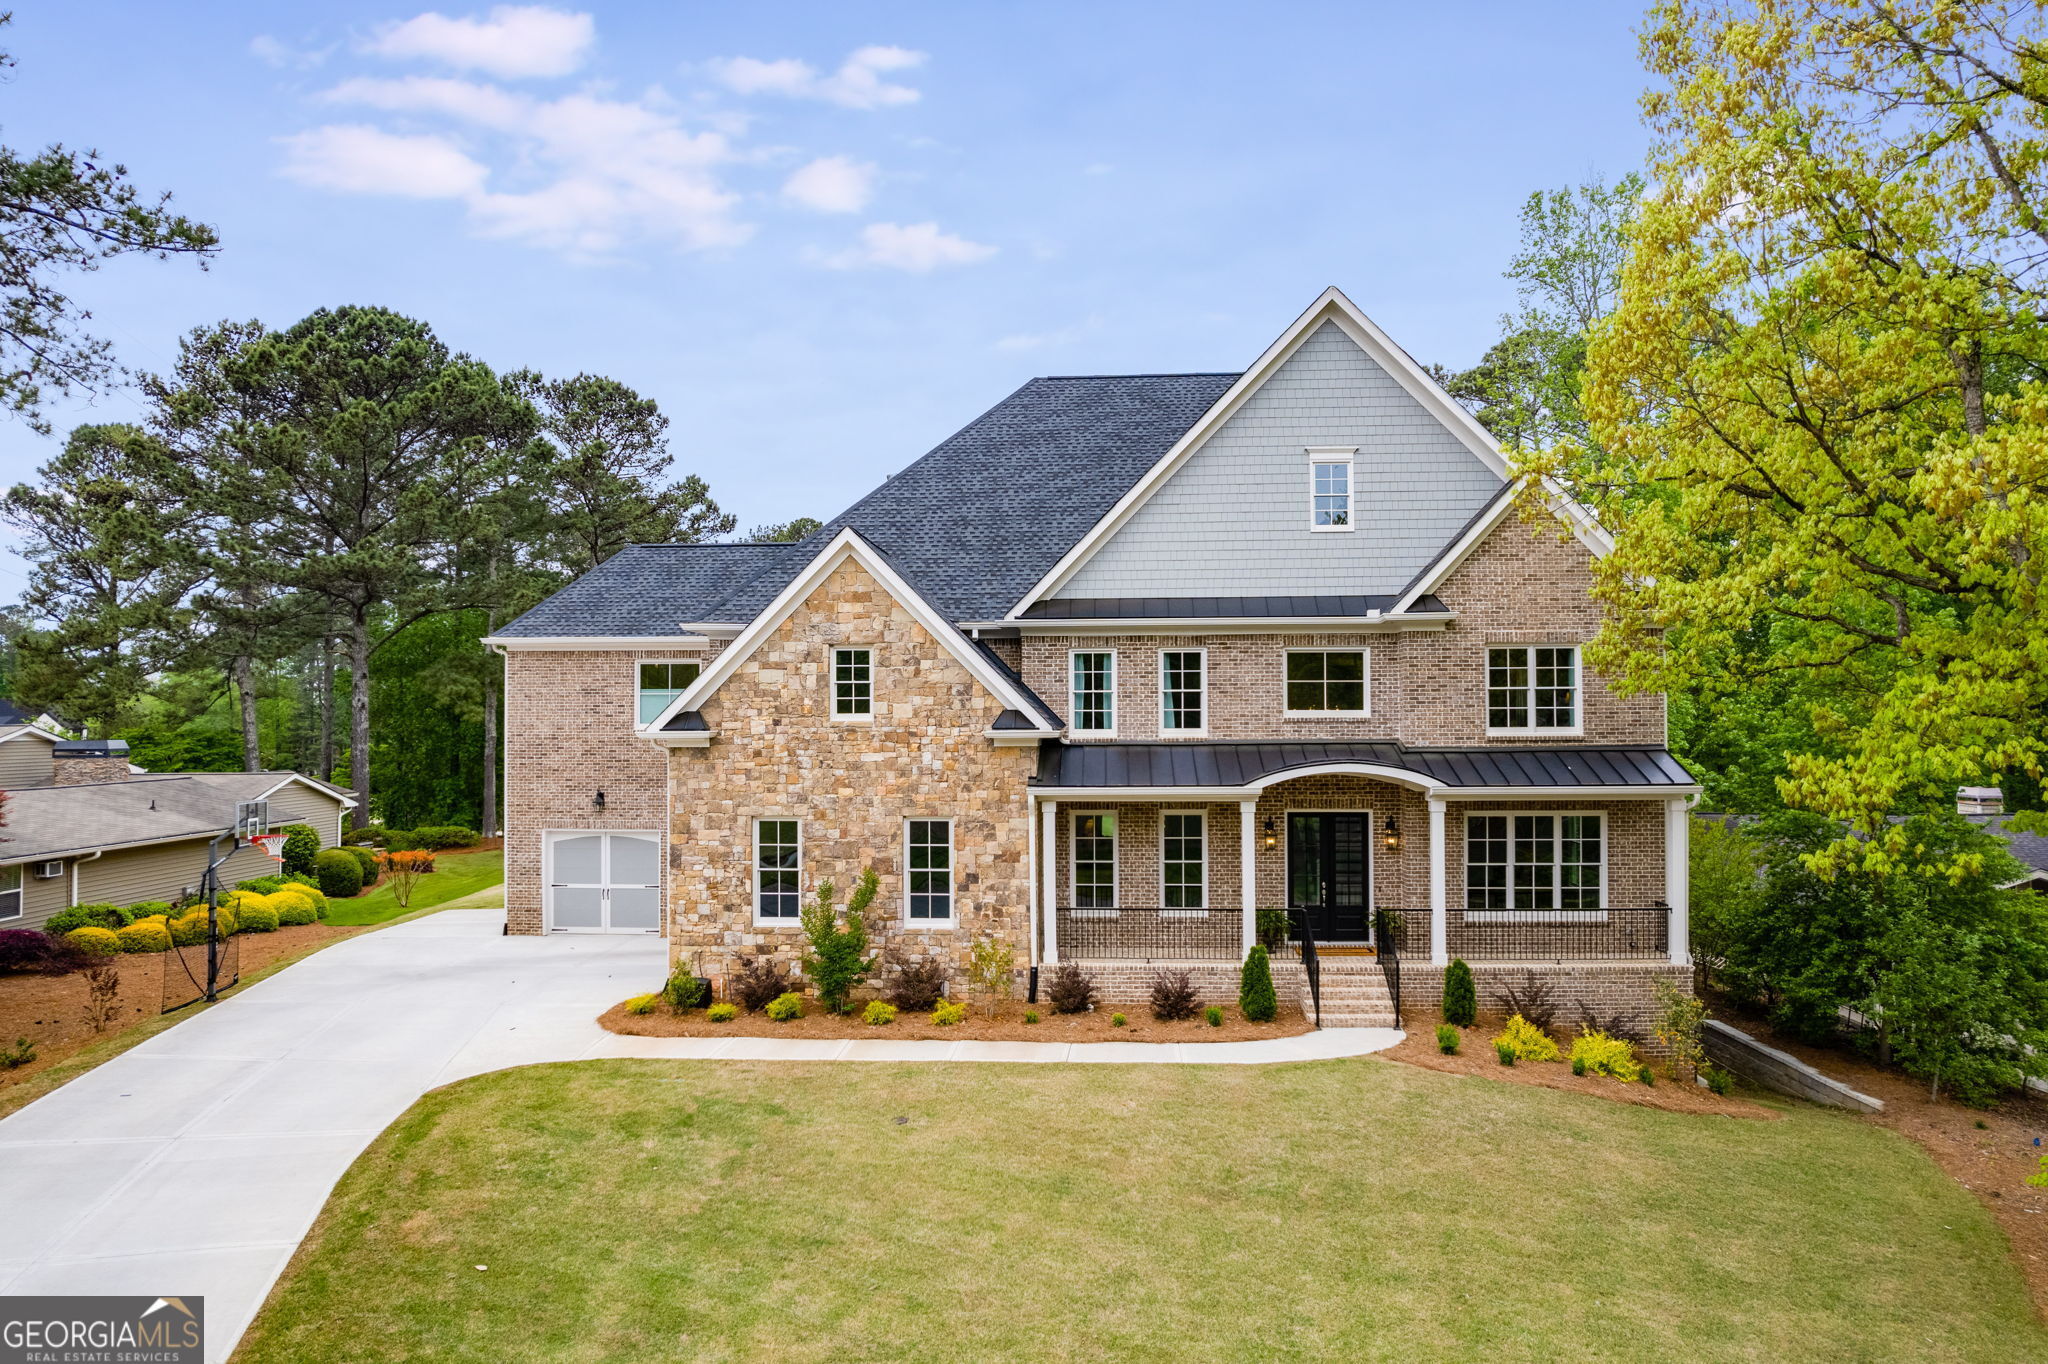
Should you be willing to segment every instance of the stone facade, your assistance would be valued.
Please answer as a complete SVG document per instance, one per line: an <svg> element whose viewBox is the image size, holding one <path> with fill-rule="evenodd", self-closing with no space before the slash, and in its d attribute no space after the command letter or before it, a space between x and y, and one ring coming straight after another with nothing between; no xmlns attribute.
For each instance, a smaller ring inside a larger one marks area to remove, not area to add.
<svg viewBox="0 0 2048 1364"><path fill-rule="evenodd" d="M736 670L701 708L715 738L707 749L675 749L668 758L671 956L720 982L740 956L771 955L793 965L801 958L801 936L794 922L758 923L754 914L753 841L756 819L799 820L802 838L801 886L807 899L826 878L838 886L842 902L867 866L881 877L873 924L887 961L940 957L962 981L970 946L990 935L1014 945L1020 970L1027 964L1030 812L1026 782L1037 766L1036 747L996 747L984 733L1006 707L857 562L838 567ZM912 927L906 916L905 822L913 818L953 820L955 921L949 928ZM873 719L867 723L842 721L831 716L832 648L852 644L873 650Z"/></svg>
<svg viewBox="0 0 2048 1364"><path fill-rule="evenodd" d="M51 784L57 786L92 785L126 781L131 777L129 757L124 753L119 755L73 754L59 751L54 758Z"/></svg>

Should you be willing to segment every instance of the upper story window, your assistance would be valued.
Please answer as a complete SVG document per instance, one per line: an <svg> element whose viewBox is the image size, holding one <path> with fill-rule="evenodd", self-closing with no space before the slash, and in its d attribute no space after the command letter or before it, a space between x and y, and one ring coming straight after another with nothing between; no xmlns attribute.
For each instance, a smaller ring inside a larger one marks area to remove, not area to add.
<svg viewBox="0 0 2048 1364"><path fill-rule="evenodd" d="M1110 735L1115 732L1115 654L1110 651L1075 651L1070 656L1070 728L1076 731Z"/></svg>
<svg viewBox="0 0 2048 1364"><path fill-rule="evenodd" d="M1488 649L1487 722L1489 733L1514 733L1538 731L1577 732L1580 727L1578 700L1578 650L1572 646L1513 646Z"/></svg>
<svg viewBox="0 0 2048 1364"><path fill-rule="evenodd" d="M1603 907L1604 877L1604 822L1602 814L1512 814L1475 814L1467 817L1466 901L1467 910L1597 910Z"/></svg>
<svg viewBox="0 0 2048 1364"><path fill-rule="evenodd" d="M908 820L906 824L907 875L906 880L906 913L909 920L922 923L949 922L953 917L953 886L952 825L950 820Z"/></svg>
<svg viewBox="0 0 2048 1364"><path fill-rule="evenodd" d="M755 919L762 921L796 922L801 914L799 878L800 874L801 839L799 822L791 820L756 819L755 824Z"/></svg>
<svg viewBox="0 0 2048 1364"><path fill-rule="evenodd" d="M1352 487L1353 459L1357 447L1309 447L1308 452L1311 475L1311 531L1350 531L1353 527Z"/></svg>
<svg viewBox="0 0 2048 1364"><path fill-rule="evenodd" d="M638 665L638 696L637 707L638 723L643 726L653 723L660 715L699 675L700 665L695 662L643 662Z"/></svg>
<svg viewBox="0 0 2048 1364"><path fill-rule="evenodd" d="M872 717L872 652L865 648L841 648L833 650L833 715L835 719L866 720Z"/></svg>
<svg viewBox="0 0 2048 1364"><path fill-rule="evenodd" d="M1369 654L1365 649L1344 650L1288 650L1286 657L1286 714L1298 716L1369 715Z"/></svg>
<svg viewBox="0 0 2048 1364"><path fill-rule="evenodd" d="M1205 695L1206 667L1206 650L1161 651L1160 658L1161 684L1160 728L1163 733L1199 735L1205 732L1206 720Z"/></svg>

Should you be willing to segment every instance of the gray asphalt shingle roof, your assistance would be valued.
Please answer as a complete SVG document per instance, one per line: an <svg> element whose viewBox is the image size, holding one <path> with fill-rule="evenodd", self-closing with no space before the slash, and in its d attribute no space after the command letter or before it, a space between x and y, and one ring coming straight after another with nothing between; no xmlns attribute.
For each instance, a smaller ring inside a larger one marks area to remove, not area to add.
<svg viewBox="0 0 2048 1364"><path fill-rule="evenodd" d="M1037 785L1072 789L1175 786L1237 788L1293 768L1340 762L1368 763L1410 772L1447 785L1464 787L1691 786L1695 779L1666 749L1647 747L1480 749L1409 748L1394 742L1265 743L1261 742L1050 744L1043 746Z"/></svg>
<svg viewBox="0 0 2048 1364"><path fill-rule="evenodd" d="M5 827L0 832L0 862L59 857L92 850L221 833L233 820L237 802L256 799L295 774L276 772L205 774L151 774L110 783L24 788L8 792Z"/></svg>

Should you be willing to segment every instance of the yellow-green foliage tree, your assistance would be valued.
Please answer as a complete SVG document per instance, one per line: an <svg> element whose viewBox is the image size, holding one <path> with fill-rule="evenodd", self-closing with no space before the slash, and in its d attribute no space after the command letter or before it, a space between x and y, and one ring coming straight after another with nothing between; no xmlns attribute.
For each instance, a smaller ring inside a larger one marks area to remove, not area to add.
<svg viewBox="0 0 2048 1364"><path fill-rule="evenodd" d="M2040 320L2048 255L2048 77L2041 8L1928 1L1848 5L1816 0L1667 0L1650 11L1641 45L1657 86L1644 100L1657 141L1617 311L1595 331L1584 396L1601 464L1567 446L1524 462L1570 482L1619 530L1617 550L1595 569L1610 618L1588 660L1626 687L1753 686L1768 673L1804 678L1815 742L1791 759L1784 799L1881 835L1833 848L1830 860L1886 869L1912 856L1901 836L1884 834L1884 816L1941 783L2041 767L2048 700L2048 636L2040 617L2041 548L2048 523L2048 335Z"/></svg>

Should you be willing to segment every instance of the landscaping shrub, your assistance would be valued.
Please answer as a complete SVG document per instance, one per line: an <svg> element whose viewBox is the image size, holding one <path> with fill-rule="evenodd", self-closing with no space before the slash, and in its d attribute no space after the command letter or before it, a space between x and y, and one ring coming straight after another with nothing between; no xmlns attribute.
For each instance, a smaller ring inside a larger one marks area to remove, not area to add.
<svg viewBox="0 0 2048 1364"><path fill-rule="evenodd" d="M239 931L245 933L262 933L275 931L280 925L279 912L265 904L246 904L238 907L235 913ZM204 920L203 914L199 916L203 942Z"/></svg>
<svg viewBox="0 0 2048 1364"><path fill-rule="evenodd" d="M1440 1053L1450 1055L1457 1054L1463 1036L1457 1027L1449 1023L1438 1024L1436 1031L1436 1040Z"/></svg>
<svg viewBox="0 0 2048 1364"><path fill-rule="evenodd" d="M1209 1026L1219 1028L1224 1024L1225 1018L1223 1009L1218 1006L1212 1005L1207 1007L1204 1013L1205 1020Z"/></svg>
<svg viewBox="0 0 2048 1364"><path fill-rule="evenodd" d="M319 832L312 826L300 823L283 826L282 831L286 836L282 851L282 865L287 873L310 871L321 846Z"/></svg>
<svg viewBox="0 0 2048 1364"><path fill-rule="evenodd" d="M112 1025L119 1013L119 998L120 975L117 948L107 953L97 955L81 970L87 984L86 1019L94 1034L103 1032ZM111 938L111 930L84 929L74 931L105 933Z"/></svg>
<svg viewBox="0 0 2048 1364"><path fill-rule="evenodd" d="M311 903L297 897L279 897L272 898L283 901L276 910L278 925L282 926L307 926L318 922L318 913Z"/></svg>
<svg viewBox="0 0 2048 1364"><path fill-rule="evenodd" d="M1623 1081L1634 1081L1642 1068L1629 1041L1597 1030L1583 1030L1573 1039L1571 1053L1575 1074L1605 1075Z"/></svg>
<svg viewBox="0 0 2048 1364"><path fill-rule="evenodd" d="M251 878L237 882L233 888L234 892L247 892L265 895L272 893L281 888L283 881L280 876L270 875L261 877Z"/></svg>
<svg viewBox="0 0 2048 1364"><path fill-rule="evenodd" d="M1461 959L1453 959L1446 971L1443 990L1444 999L1442 1013L1446 1023L1467 1027L1476 1024L1477 1008L1476 986L1471 968Z"/></svg>
<svg viewBox="0 0 2048 1364"><path fill-rule="evenodd" d="M102 927L90 925L73 929L64 934L65 939L87 957L110 957L118 954L121 950L115 931Z"/></svg>
<svg viewBox="0 0 2048 1364"><path fill-rule="evenodd" d="M1696 1076L1706 1061L1703 1039L1703 1026L1708 1011L1702 1001L1666 980L1658 979L1653 985L1660 1011L1651 1031L1657 1041L1669 1050L1672 1073L1675 1077Z"/></svg>
<svg viewBox="0 0 2048 1364"><path fill-rule="evenodd" d="M1153 1016L1160 1021L1179 1021L1195 1017L1201 1006L1190 971L1161 969L1154 975L1150 995L1150 1006Z"/></svg>
<svg viewBox="0 0 2048 1364"><path fill-rule="evenodd" d="M153 915L169 915L173 908L170 902L162 901L145 901L135 903L127 907L126 911L130 918L128 922L132 923Z"/></svg>
<svg viewBox="0 0 2048 1364"><path fill-rule="evenodd" d="M1041 1016L1037 1010L1026 1010L1023 1016L1023 1022L1028 1025L1033 1024L1038 1024L1041 1020Z"/></svg>
<svg viewBox="0 0 2048 1364"><path fill-rule="evenodd" d="M1000 1001L1009 999L1013 990L1016 954L1013 947L993 937L988 937L976 941L971 947L968 974L970 992L983 998L985 1015L993 1019Z"/></svg>
<svg viewBox="0 0 2048 1364"><path fill-rule="evenodd" d="M352 828L345 831L342 837L342 845L371 844L379 844L385 841L388 831L379 826L365 826L361 828Z"/></svg>
<svg viewBox="0 0 2048 1364"><path fill-rule="evenodd" d="M386 832L381 841L381 847L387 851L404 851L417 849L418 845L410 831L391 830Z"/></svg>
<svg viewBox="0 0 2048 1364"><path fill-rule="evenodd" d="M1120 1028L1125 1027L1128 1021L1127 1016L1121 1012L1113 1012L1110 1020L1113 1027Z"/></svg>
<svg viewBox="0 0 2048 1364"><path fill-rule="evenodd" d="M288 874L280 878L283 886L297 885L309 889L317 891L318 887L317 877L310 872Z"/></svg>
<svg viewBox="0 0 2048 1364"><path fill-rule="evenodd" d="M1582 1003L1579 1008L1578 1017L1579 1031L1584 1032L1597 1032L1626 1041L1633 1045L1639 1045L1645 1040L1628 1012L1618 1011L1602 1014Z"/></svg>
<svg viewBox="0 0 2048 1364"><path fill-rule="evenodd" d="M719 1002L711 1005L706 1012L706 1019L713 1023L724 1023L729 1022L736 1018L740 1012L738 1007L730 1002Z"/></svg>
<svg viewBox="0 0 2048 1364"><path fill-rule="evenodd" d="M942 1001L933 1008L930 1021L933 1025L942 1027L955 1025L965 1020L968 1011L966 1003L955 1001Z"/></svg>
<svg viewBox="0 0 2048 1364"><path fill-rule="evenodd" d="M1539 1061L1557 1061L1562 1057L1555 1041L1545 1032L1518 1013L1509 1018L1503 1031L1495 1039L1496 1046L1505 1045L1512 1049L1517 1059Z"/></svg>
<svg viewBox="0 0 2048 1364"><path fill-rule="evenodd" d="M923 961L898 963L885 989L887 999L901 1011L921 1012L931 1009L943 995L948 976L947 968L939 959L931 958Z"/></svg>
<svg viewBox="0 0 2048 1364"><path fill-rule="evenodd" d="M326 898L316 886L306 885L295 882L287 882L274 896L296 899L313 908L316 920L324 920L327 915L328 907ZM277 899L273 898L272 905L280 903Z"/></svg>
<svg viewBox="0 0 2048 1364"><path fill-rule="evenodd" d="M352 849L327 849L316 856L315 868L323 895L330 899L355 897L363 889L364 871Z"/></svg>
<svg viewBox="0 0 2048 1364"><path fill-rule="evenodd" d="M677 964L660 994L673 1007L679 1011L697 1008L710 1001L710 982L695 976L692 964Z"/></svg>
<svg viewBox="0 0 2048 1364"><path fill-rule="evenodd" d="M184 947L203 945L207 940L209 929L208 914L201 908L171 920L168 925L175 946Z"/></svg>
<svg viewBox="0 0 2048 1364"><path fill-rule="evenodd" d="M45 932L55 936L64 936L76 929L90 927L115 931L133 922L135 914L111 903L91 903L68 908L50 917L43 926Z"/></svg>
<svg viewBox="0 0 2048 1364"><path fill-rule="evenodd" d="M1638 1080L1645 1086L1654 1087L1655 1083L1655 1077L1652 1069L1649 1065L1645 1064L1639 1068Z"/></svg>
<svg viewBox="0 0 2048 1364"><path fill-rule="evenodd" d="M1255 925L1256 941L1270 951L1279 949L1286 942L1290 925L1288 912L1283 909L1266 908L1255 910Z"/></svg>
<svg viewBox="0 0 2048 1364"><path fill-rule="evenodd" d="M625 1001L623 1005L624 1012L630 1015L641 1016L651 1014L656 1004L662 998L659 992L634 996Z"/></svg>
<svg viewBox="0 0 2048 1364"><path fill-rule="evenodd" d="M1499 1064L1506 1066L1513 1066L1516 1061L1516 1051L1513 1045L1503 1040L1495 1039L1494 1046Z"/></svg>
<svg viewBox="0 0 2048 1364"><path fill-rule="evenodd" d="M790 991L790 980L783 965L773 958L761 956L747 959L736 968L728 980L728 989L733 998L749 1012L759 1012L774 1000Z"/></svg>
<svg viewBox="0 0 2048 1364"><path fill-rule="evenodd" d="M1547 1033L1555 1024L1557 1009L1550 984L1529 970L1519 985L1512 982L1503 984L1502 993L1511 1016L1519 1016L1539 1031Z"/></svg>
<svg viewBox="0 0 2048 1364"><path fill-rule="evenodd" d="M366 887L374 883L380 870L380 853L365 847L349 847L337 850L351 857L357 862L361 875L361 884Z"/></svg>
<svg viewBox="0 0 2048 1364"><path fill-rule="evenodd" d="M125 953L156 953L168 951L172 945L170 932L161 919L150 918L140 920L114 932L120 950Z"/></svg>
<svg viewBox="0 0 2048 1364"><path fill-rule="evenodd" d="M895 1006L878 999L868 1003L862 1015L864 1023L873 1026L889 1025L896 1019L898 1011Z"/></svg>
<svg viewBox="0 0 2048 1364"><path fill-rule="evenodd" d="M433 871L433 854L419 851L388 851L378 857L378 866L385 877L395 901L401 908L409 908L411 899L420 877Z"/></svg>
<svg viewBox="0 0 2048 1364"><path fill-rule="evenodd" d="M1048 999L1054 1012L1064 1014L1082 1013L1092 1009L1096 1001L1094 977L1073 962L1062 962L1055 967L1047 982Z"/></svg>
<svg viewBox="0 0 2048 1364"><path fill-rule="evenodd" d="M840 915L834 903L836 888L829 879L819 885L814 902L802 908L799 922L807 945L804 967L827 1011L837 1014L849 1012L849 994L866 980L871 968L866 913L879 890L879 879L872 867L864 869L844 913L844 927L840 927Z"/></svg>
<svg viewBox="0 0 2048 1364"><path fill-rule="evenodd" d="M472 847L481 840L478 831L458 826L423 826L410 831L411 848L430 851Z"/></svg>
<svg viewBox="0 0 2048 1364"><path fill-rule="evenodd" d="M1727 1096L1732 1086L1732 1080L1729 1073L1717 1067L1706 1065L1701 1065L1698 1077L1713 1094L1723 1097Z"/></svg>
<svg viewBox="0 0 2048 1364"><path fill-rule="evenodd" d="M1240 1000L1240 1012L1245 1019L1254 1022L1272 1022L1277 1016L1278 1008L1277 997L1272 979L1268 954L1266 947L1255 945L1248 954L1241 973Z"/></svg>
<svg viewBox="0 0 2048 1364"><path fill-rule="evenodd" d="M15 972L31 972L49 975L65 974L83 965L86 959L75 947L63 939L49 935L39 929L0 930L0 973Z"/></svg>
<svg viewBox="0 0 2048 1364"><path fill-rule="evenodd" d="M779 1022L789 1021L802 1016L803 1010L803 1002L801 994L791 991L778 996L767 1005L766 1010L767 1015L771 1020Z"/></svg>
<svg viewBox="0 0 2048 1364"><path fill-rule="evenodd" d="M37 1046L30 1038L19 1037L11 1047L0 1048L0 1068L12 1070L36 1060Z"/></svg>

